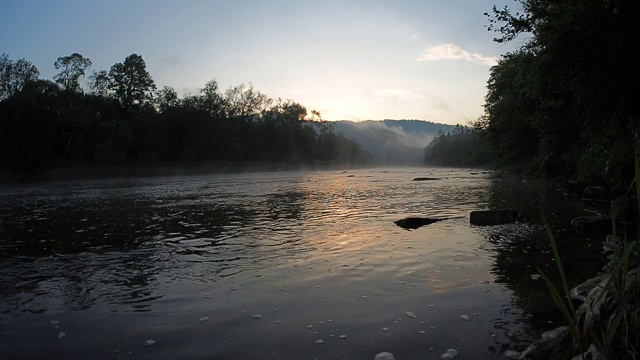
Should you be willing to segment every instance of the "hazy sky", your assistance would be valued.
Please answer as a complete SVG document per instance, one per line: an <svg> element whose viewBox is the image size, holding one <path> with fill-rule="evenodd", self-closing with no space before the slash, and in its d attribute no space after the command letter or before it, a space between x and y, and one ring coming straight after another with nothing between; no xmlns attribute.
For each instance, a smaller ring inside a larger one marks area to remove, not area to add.
<svg viewBox="0 0 640 360"><path fill-rule="evenodd" d="M513 0L352 0L213 0L205 1L177 0L172 1L154 0L50 0L36 1L0 0L0 53L5 52L12 59L26 58L39 68L42 78L51 79L56 72L52 63L59 57L77 52L93 61L93 70L106 70L132 53L142 55L158 88L171 85L181 94L196 93L210 80L217 80L222 90L245 83L273 98L291 99L319 112L327 120L418 119L455 124L475 120L481 115L490 67L500 55L512 50L512 46L492 42L494 34L486 30L487 19L482 13L490 11L493 4L515 6Z"/></svg>

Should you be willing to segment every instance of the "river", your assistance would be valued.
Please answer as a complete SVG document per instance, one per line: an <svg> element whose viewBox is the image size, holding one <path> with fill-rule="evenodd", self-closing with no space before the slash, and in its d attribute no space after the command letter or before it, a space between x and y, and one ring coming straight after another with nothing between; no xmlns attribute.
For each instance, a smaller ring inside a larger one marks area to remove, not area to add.
<svg viewBox="0 0 640 360"><path fill-rule="evenodd" d="M549 184L493 172L466 169L392 168L343 171L308 171L126 179L1 186L0 195L0 359L373 359L378 352L392 352L396 359L438 359L449 348L458 350L458 359L504 359L503 351L520 347L532 336L559 325L542 280L536 278L536 265L551 273L555 267L540 216L547 217L559 240L570 280L574 284L592 276L603 265L597 256L602 238L569 228L572 216L584 214L583 205ZM469 211L510 207L522 213L519 223L487 227L469 226ZM449 219L413 230L402 229L393 223L410 215ZM411 181L424 176L436 178L430 181Z"/></svg>

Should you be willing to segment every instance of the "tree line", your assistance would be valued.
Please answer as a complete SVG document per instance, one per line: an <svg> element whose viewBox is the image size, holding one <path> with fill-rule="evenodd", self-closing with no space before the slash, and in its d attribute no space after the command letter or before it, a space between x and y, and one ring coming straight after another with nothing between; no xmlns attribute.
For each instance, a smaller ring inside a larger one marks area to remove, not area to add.
<svg viewBox="0 0 640 360"><path fill-rule="evenodd" d="M640 12L640 2L632 0L596 0L572 1L516 0L517 4L522 10L515 12L508 7L498 8L494 6L489 16L488 30L497 32L494 41L501 43L520 41L518 49L503 56L497 65L491 68L484 108L484 115L470 126L461 136L441 134L425 150L425 162L455 165L462 163L512 166L524 170L575 178L583 182L602 183L623 187L628 185L633 178L639 124L640 81L640 28L637 24L637 16ZM457 150L444 151L447 146Z"/></svg>
<svg viewBox="0 0 640 360"><path fill-rule="evenodd" d="M11 60L5 52L0 57L0 167L30 174L51 168L91 165L129 165L168 162L184 163L226 161L279 162L296 165L353 165L366 163L368 155L356 141L334 131L331 122L323 121L318 111L308 112L304 106L291 100L273 99L244 84L221 91L216 80L208 81L196 95L190 94L180 97L172 87L166 86L158 90L142 56L133 53L107 70L89 72L92 65L91 60L78 53L60 57L53 63L58 72L51 80L40 79L38 69L26 59Z"/></svg>

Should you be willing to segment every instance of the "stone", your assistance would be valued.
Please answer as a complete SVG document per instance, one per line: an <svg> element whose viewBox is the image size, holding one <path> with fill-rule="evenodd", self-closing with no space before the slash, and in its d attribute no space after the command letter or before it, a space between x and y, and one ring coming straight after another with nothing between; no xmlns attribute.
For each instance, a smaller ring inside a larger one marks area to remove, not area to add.
<svg viewBox="0 0 640 360"><path fill-rule="evenodd" d="M575 300L578 300L583 302L586 301L588 295L591 290L597 286L604 280L609 278L610 274L605 273L589 279L573 288L570 291L570 297Z"/></svg>
<svg viewBox="0 0 640 360"><path fill-rule="evenodd" d="M374 360L395 360L395 359L392 353L386 352L380 352L382 353L378 353L375 357Z"/></svg>
<svg viewBox="0 0 640 360"><path fill-rule="evenodd" d="M412 180L414 181L429 181L440 180L439 178L427 177L417 177Z"/></svg>
<svg viewBox="0 0 640 360"><path fill-rule="evenodd" d="M512 223L516 221L519 215L517 211L510 209L498 209L496 210L474 211L470 212L470 221L471 225L483 226L487 226L505 224Z"/></svg>
<svg viewBox="0 0 640 360"><path fill-rule="evenodd" d="M404 219L398 220L394 222L397 226L407 229L416 229L425 225L428 225L439 221L446 220L444 219L423 218L417 217L409 217Z"/></svg>

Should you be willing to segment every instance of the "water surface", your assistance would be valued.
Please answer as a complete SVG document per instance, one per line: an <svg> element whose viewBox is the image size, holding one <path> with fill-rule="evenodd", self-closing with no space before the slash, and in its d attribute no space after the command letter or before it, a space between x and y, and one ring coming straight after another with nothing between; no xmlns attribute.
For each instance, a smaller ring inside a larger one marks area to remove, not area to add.
<svg viewBox="0 0 640 360"><path fill-rule="evenodd" d="M567 266L573 283L592 277L600 263L592 255L602 239L566 230L571 216L581 213L581 204L565 198L548 184L468 169L405 169L264 173L72 182L3 187L0 199L0 358L173 359L373 359L378 352L389 351L398 359L438 359L448 348L458 349L460 359L502 359L504 350L521 346L524 338L555 325L543 282L532 278L536 266L552 270L554 266L539 216L546 213L563 244L560 249L572 259ZM523 213L520 223L493 227L469 227L468 213L473 210L512 207ZM405 230L392 223L409 215L449 219L414 230ZM439 178L431 181L411 181L420 176Z"/></svg>

